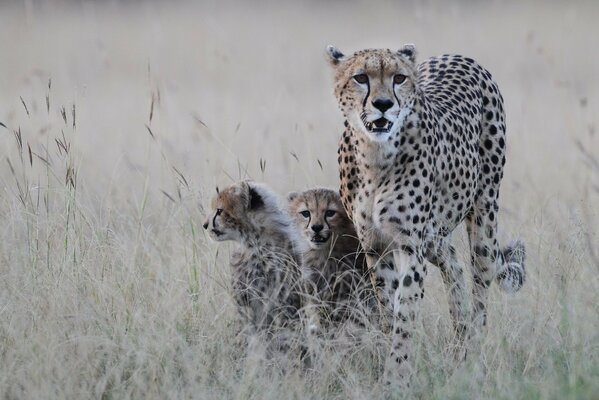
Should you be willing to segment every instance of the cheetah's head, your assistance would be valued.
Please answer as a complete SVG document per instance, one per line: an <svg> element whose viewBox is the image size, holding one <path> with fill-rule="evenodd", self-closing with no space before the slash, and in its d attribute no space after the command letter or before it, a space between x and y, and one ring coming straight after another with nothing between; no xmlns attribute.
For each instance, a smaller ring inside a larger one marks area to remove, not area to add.
<svg viewBox="0 0 599 400"><path fill-rule="evenodd" d="M334 92L343 113L353 128L364 133L370 139L376 141L383 141L388 140L398 132L412 106L415 96L417 84L416 48L409 43L396 52L386 49L366 49L347 56L333 46L328 46L327 51L330 63L333 67L335 72L335 87Z"/></svg>
<svg viewBox="0 0 599 400"><path fill-rule="evenodd" d="M224 241L229 240L238 241L242 241L249 222L249 213L254 212L264 207L264 199L256 188L253 182L243 181L237 183L222 190L218 190L211 203L212 214L206 219L203 226L208 232L210 237L216 241Z"/></svg>
<svg viewBox="0 0 599 400"><path fill-rule="evenodd" d="M294 220L303 240L313 249L322 249L326 248L335 240L334 236L349 235L355 237L355 231L351 222L343 208L339 195L336 191L324 188L316 188L300 192L293 192L288 195L289 212Z"/></svg>

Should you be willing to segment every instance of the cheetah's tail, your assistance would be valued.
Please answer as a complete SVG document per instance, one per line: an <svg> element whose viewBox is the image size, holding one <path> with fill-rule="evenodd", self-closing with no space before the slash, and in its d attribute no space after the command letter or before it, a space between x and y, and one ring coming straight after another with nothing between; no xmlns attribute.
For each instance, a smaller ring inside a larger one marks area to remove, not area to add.
<svg viewBox="0 0 599 400"><path fill-rule="evenodd" d="M509 293L513 293L519 290L524 284L526 276L524 263L526 254L525 244L518 239L502 249L502 253L504 262L502 271L497 275L496 280L502 290Z"/></svg>

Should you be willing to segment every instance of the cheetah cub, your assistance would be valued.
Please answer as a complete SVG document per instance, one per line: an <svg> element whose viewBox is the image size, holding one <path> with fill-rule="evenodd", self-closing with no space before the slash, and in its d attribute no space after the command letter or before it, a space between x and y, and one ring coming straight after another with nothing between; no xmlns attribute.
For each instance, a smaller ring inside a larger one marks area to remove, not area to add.
<svg viewBox="0 0 599 400"><path fill-rule="evenodd" d="M288 195L289 210L301 235L298 247L301 254L301 272L307 299L306 311L308 319L307 334L314 335L320 330L321 320L328 325L340 323L348 320L364 325L364 315L369 315L371 310L360 307L372 308L373 299L373 291L369 289L369 280L365 260L353 224L345 212L338 193L332 190L323 188L316 188L300 192L293 192Z"/></svg>
<svg viewBox="0 0 599 400"><path fill-rule="evenodd" d="M214 241L237 241L238 247L231 255L233 297L246 333L271 332L276 328L293 326L299 319L300 300L299 283L300 276L298 258L293 246L293 238L295 231L292 221L285 208L281 206L277 195L265 185L249 181L242 181L217 192L211 203L212 212L203 225Z"/></svg>

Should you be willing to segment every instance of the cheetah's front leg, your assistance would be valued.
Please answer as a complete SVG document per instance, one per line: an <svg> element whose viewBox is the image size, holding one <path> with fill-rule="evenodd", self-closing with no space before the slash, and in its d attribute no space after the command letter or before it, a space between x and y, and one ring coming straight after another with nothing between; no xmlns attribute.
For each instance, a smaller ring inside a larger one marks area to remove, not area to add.
<svg viewBox="0 0 599 400"><path fill-rule="evenodd" d="M306 333L309 337L316 336L321 330L321 324L320 319L322 303L319 298L317 284L314 280L314 271L303 269L302 272L302 285L304 297L304 306L306 321Z"/></svg>
<svg viewBox="0 0 599 400"><path fill-rule="evenodd" d="M414 367L414 353L412 344L413 326L419 309L420 301L423 297L424 293L423 285L426 272L421 251L409 246L404 246L392 252L397 273L397 279L392 284L395 289L393 303L393 316L392 347L385 367L386 380L388 384L396 383L402 385L407 384Z"/></svg>
<svg viewBox="0 0 599 400"><path fill-rule="evenodd" d="M367 266L370 273L371 284L375 291L378 310L378 323L379 327L383 332L388 333L391 329L391 323L393 316L394 289L392 283L393 280L397 280L396 272L394 269L394 263L389 259L390 255L380 257L375 254L371 253L366 255Z"/></svg>

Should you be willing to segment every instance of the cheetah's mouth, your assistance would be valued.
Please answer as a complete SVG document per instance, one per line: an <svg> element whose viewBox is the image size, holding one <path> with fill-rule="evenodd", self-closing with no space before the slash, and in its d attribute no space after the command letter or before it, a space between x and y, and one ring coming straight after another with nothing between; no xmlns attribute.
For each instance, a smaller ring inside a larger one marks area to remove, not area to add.
<svg viewBox="0 0 599 400"><path fill-rule="evenodd" d="M394 122L392 122L383 117L382 117L371 122L367 121L363 115L362 120L367 130L374 133L385 133L389 132Z"/></svg>
<svg viewBox="0 0 599 400"><path fill-rule="evenodd" d="M212 233L215 237L219 237L223 235L225 233L215 228L214 227L211 231Z"/></svg>
<svg viewBox="0 0 599 400"><path fill-rule="evenodd" d="M327 237L317 234L316 234L312 236L311 241L312 243L317 244L317 245L326 243L329 240L330 236L325 236Z"/></svg>

